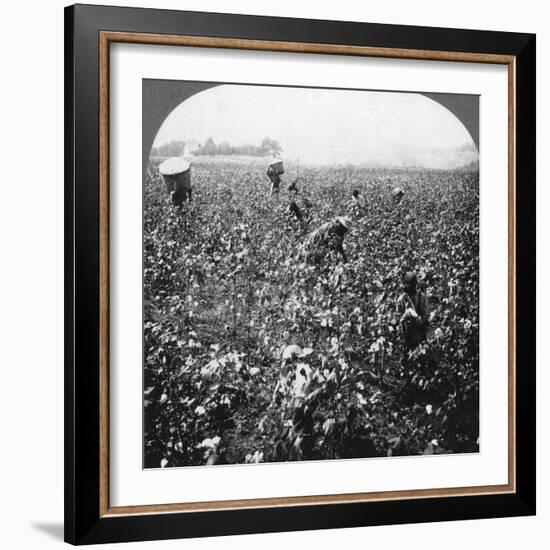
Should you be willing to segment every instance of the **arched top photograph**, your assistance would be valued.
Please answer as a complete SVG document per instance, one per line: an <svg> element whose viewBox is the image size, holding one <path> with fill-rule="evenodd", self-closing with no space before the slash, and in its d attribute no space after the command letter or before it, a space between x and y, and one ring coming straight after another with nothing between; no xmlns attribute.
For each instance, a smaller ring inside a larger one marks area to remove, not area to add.
<svg viewBox="0 0 550 550"><path fill-rule="evenodd" d="M152 101L160 100L168 91L174 104L181 98L191 93L190 97L179 101L163 118L150 111L152 120L145 120L146 129L155 131L149 152L151 157L189 156L266 157L277 154L288 160L310 165L355 165L376 167L450 169L473 167L478 161L478 97L464 94L432 94L358 90L226 84L208 84L188 86L185 82L163 81L147 81L143 87L152 89L144 95Z"/></svg>
<svg viewBox="0 0 550 550"><path fill-rule="evenodd" d="M396 456L479 453L479 96L475 95L147 80L143 82L143 143L146 166L144 191L144 467L150 469L363 458L390 460ZM462 392L458 402L454 396L458 365Z"/></svg>

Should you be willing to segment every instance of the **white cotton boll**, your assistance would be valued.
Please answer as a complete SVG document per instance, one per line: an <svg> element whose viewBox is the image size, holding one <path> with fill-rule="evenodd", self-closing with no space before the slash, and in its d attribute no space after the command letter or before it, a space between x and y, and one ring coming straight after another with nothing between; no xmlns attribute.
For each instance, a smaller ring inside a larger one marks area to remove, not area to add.
<svg viewBox="0 0 550 550"><path fill-rule="evenodd" d="M285 347L283 351L282 358L285 359L289 359L293 357L295 355L301 355L302 353L302 349L300 346L294 345L290 345Z"/></svg>

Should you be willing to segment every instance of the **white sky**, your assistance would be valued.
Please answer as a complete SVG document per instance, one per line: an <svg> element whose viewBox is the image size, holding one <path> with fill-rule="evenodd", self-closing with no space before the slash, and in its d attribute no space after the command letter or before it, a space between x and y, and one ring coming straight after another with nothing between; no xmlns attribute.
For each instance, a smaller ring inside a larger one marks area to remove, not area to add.
<svg viewBox="0 0 550 550"><path fill-rule="evenodd" d="M259 145L265 136L278 140L283 149L282 159L295 160L308 164L371 163L399 166L417 165L438 168L461 166L477 159L477 151L468 132L460 121L447 109L422 94L236 85L223 85L199 93L183 102L166 118L155 139L154 147L173 140L196 141L202 143L211 136L217 144L225 140L232 145L250 144Z"/></svg>

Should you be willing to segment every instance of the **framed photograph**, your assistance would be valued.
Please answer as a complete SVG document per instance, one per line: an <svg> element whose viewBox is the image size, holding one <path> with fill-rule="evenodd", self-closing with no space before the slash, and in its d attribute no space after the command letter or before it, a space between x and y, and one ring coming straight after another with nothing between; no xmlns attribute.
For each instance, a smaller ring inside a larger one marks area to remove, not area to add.
<svg viewBox="0 0 550 550"><path fill-rule="evenodd" d="M65 539L72 544L82 544L528 515L535 514L535 35L525 34L79 5L66 8L65 345Z"/></svg>

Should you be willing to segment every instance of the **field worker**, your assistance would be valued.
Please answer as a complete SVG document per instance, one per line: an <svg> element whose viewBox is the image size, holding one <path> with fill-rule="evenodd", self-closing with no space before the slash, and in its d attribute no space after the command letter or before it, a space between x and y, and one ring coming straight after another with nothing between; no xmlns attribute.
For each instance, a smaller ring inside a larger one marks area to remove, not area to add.
<svg viewBox="0 0 550 550"><path fill-rule="evenodd" d="M332 220L322 225L307 236L302 248L306 261L312 261L317 264L328 251L333 250L340 254L344 263L348 261L343 246L344 237L351 227L351 218L338 216Z"/></svg>
<svg viewBox="0 0 550 550"><path fill-rule="evenodd" d="M191 202L192 193L191 176L191 167L190 163L180 157L172 157L161 163L158 168L165 184L166 190L171 194L173 203L176 207L181 207L184 201Z"/></svg>
<svg viewBox="0 0 550 550"><path fill-rule="evenodd" d="M365 205L364 200L362 196L359 191L360 190L355 189L352 194L349 204L349 210L354 214L359 215L363 209Z"/></svg>
<svg viewBox="0 0 550 550"><path fill-rule="evenodd" d="M292 181L288 188L289 193L298 193L298 188L297 186L298 180L296 177L296 179Z"/></svg>
<svg viewBox="0 0 550 550"><path fill-rule="evenodd" d="M281 176L284 172L281 160L275 160L269 167L267 171L267 175L272 183L271 192L271 196L279 194L280 188L281 180Z"/></svg>
<svg viewBox="0 0 550 550"><path fill-rule="evenodd" d="M426 296L421 290L417 289L417 280L416 275L411 271L407 271L403 277L403 292L397 302L397 312L399 316L399 323L402 329L404 344L406 352L413 350L426 339L428 326L428 302Z"/></svg>
<svg viewBox="0 0 550 550"><path fill-rule="evenodd" d="M396 205L400 203L405 193L403 189L399 187L395 187L392 191L392 196L393 200Z"/></svg>
<svg viewBox="0 0 550 550"><path fill-rule="evenodd" d="M294 215L299 222L302 226L304 225L304 221L302 213L299 207L295 201L291 201L289 205L288 210L290 214Z"/></svg>

